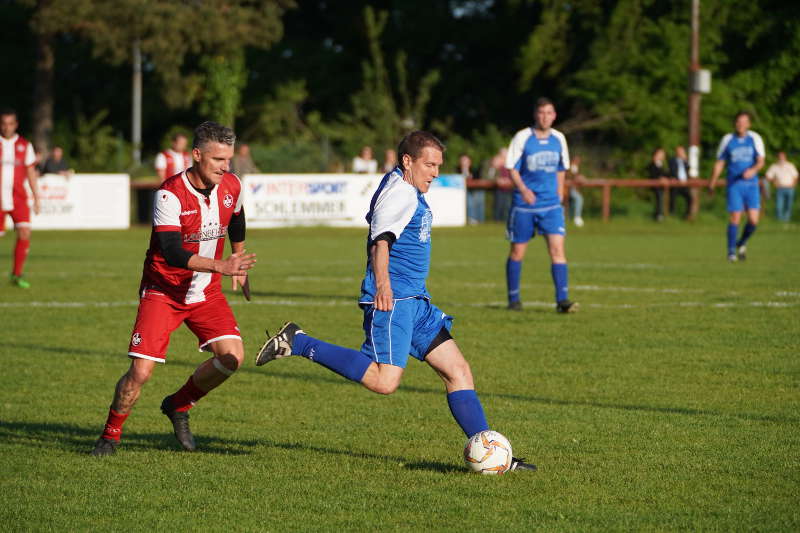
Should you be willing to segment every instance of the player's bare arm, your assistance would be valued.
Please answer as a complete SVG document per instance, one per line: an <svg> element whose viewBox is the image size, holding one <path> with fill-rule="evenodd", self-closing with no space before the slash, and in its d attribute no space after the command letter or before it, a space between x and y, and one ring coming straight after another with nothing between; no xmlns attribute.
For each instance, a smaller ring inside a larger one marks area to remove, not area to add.
<svg viewBox="0 0 800 533"><path fill-rule="evenodd" d="M755 165L747 169L743 174L743 179L750 179L758 173L760 169L764 166L765 162L765 158L762 156L758 156L757 160Z"/></svg>
<svg viewBox="0 0 800 533"><path fill-rule="evenodd" d="M34 213L39 215L40 209L39 197L38 184L38 174L34 166L29 166L27 170L27 178L33 197L34 202L33 205Z"/></svg>
<svg viewBox="0 0 800 533"><path fill-rule="evenodd" d="M521 177L519 172L515 169L511 169L510 172L512 180L515 186L519 191L524 201L529 204L533 204L535 201L535 193L525 185Z"/></svg>
<svg viewBox="0 0 800 533"><path fill-rule="evenodd" d="M393 305L393 294L389 274L389 243L385 240L379 240L371 247L371 263L376 282L375 307L381 311L388 311L392 309Z"/></svg>
<svg viewBox="0 0 800 533"><path fill-rule="evenodd" d="M710 182L708 186L709 192L713 194L715 189L716 183L721 173L725 166L725 160L717 160L714 165Z"/></svg>
<svg viewBox="0 0 800 533"><path fill-rule="evenodd" d="M245 283L247 276L247 271L245 271L244 274L237 274L232 276L232 290L237 290L237 288ZM238 253L242 254L246 252L245 247L245 241L235 242L231 241L231 247L232 253Z"/></svg>
<svg viewBox="0 0 800 533"><path fill-rule="evenodd" d="M227 258L223 260L219 260L205 257L195 254L190 257L187 264L187 268L192 271L218 273L227 276L246 276L248 270L252 268L256 261L256 253L246 254L244 249L240 252L234 252Z"/></svg>
<svg viewBox="0 0 800 533"><path fill-rule="evenodd" d="M563 203L564 199L565 189L565 171L558 171L557 174L557 191L559 202Z"/></svg>

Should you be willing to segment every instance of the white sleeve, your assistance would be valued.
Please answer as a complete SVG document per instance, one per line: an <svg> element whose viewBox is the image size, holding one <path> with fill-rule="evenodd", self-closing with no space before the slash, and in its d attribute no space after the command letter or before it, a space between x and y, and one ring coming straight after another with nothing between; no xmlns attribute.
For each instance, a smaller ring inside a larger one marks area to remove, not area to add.
<svg viewBox="0 0 800 533"><path fill-rule="evenodd" d="M570 168L570 160L567 142L565 136L560 131L553 129L552 132L558 139L562 147L560 156L561 158L561 165L565 171Z"/></svg>
<svg viewBox="0 0 800 533"><path fill-rule="evenodd" d="M750 133L753 139L757 155L757 156L761 157L765 157L765 148L762 137L758 133L750 131Z"/></svg>
<svg viewBox="0 0 800 533"><path fill-rule="evenodd" d="M166 156L162 153L164 152L159 152L155 160L155 165L154 165L157 170L162 170L166 169L167 165Z"/></svg>
<svg viewBox="0 0 800 533"><path fill-rule="evenodd" d="M716 157L718 160L723 158L724 153L731 138L733 134L729 134L724 135L721 141L718 148Z"/></svg>
<svg viewBox="0 0 800 533"><path fill-rule="evenodd" d="M519 131L512 139L508 149L505 164L506 169L512 169L519 170L520 166L520 162L526 141L530 135L530 128L526 128L526 129Z"/></svg>
<svg viewBox="0 0 800 533"><path fill-rule="evenodd" d="M166 190L160 189L155 192L154 204L153 223L154 227L164 226L174 227L180 228L181 224L180 221L181 205L179 200L175 194Z"/></svg>
<svg viewBox="0 0 800 533"><path fill-rule="evenodd" d="M29 166L33 165L36 161L36 155L32 143L28 142L25 156L25 160L24 162L25 166Z"/></svg>
<svg viewBox="0 0 800 533"><path fill-rule="evenodd" d="M399 181L383 190L376 201L373 211L370 227L370 241L387 231L399 238L403 230L408 224L416 211L418 204L416 189L401 181Z"/></svg>

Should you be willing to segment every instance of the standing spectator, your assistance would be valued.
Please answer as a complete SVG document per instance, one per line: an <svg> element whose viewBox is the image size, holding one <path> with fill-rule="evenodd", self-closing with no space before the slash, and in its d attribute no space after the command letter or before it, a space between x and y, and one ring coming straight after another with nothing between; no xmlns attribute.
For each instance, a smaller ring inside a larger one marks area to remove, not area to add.
<svg viewBox="0 0 800 533"><path fill-rule="evenodd" d="M529 241L538 233L544 237L551 262L551 275L555 291L556 309L557 313L572 313L578 310L578 303L568 300L568 269L565 251L565 224L563 206L565 171L570 165L567 143L563 134L551 127L557 117L553 102L546 98L539 98L535 105L534 126L525 128L515 134L509 146L506 163L516 188L507 227L507 237L511 244L506 266L508 309L521 312L520 285L522 263Z"/></svg>
<svg viewBox="0 0 800 533"><path fill-rule="evenodd" d="M377 173L378 167L378 162L373 157L372 147L368 146L363 146L358 156L354 157L352 163L352 171L355 173L363 173L372 174Z"/></svg>
<svg viewBox="0 0 800 533"><path fill-rule="evenodd" d="M489 169L489 178L496 181L494 209L494 219L498 221L506 220L511 206L514 184L511 178L510 170L505 167L505 162L507 155L507 147L501 147L491 161Z"/></svg>
<svg viewBox="0 0 800 533"><path fill-rule="evenodd" d="M665 162L666 155L664 149L660 147L655 149L652 155L651 160L647 168L648 177L653 180L666 180L669 176L669 170ZM653 216L655 221L660 222L664 220L663 209L663 191L661 187L652 187L655 201L654 212Z"/></svg>
<svg viewBox="0 0 800 533"><path fill-rule="evenodd" d="M250 149L248 144L242 144L237 147L237 152L234 156L231 163L231 172L241 177L246 174L256 174L260 172L252 159Z"/></svg>
<svg viewBox="0 0 800 533"><path fill-rule="evenodd" d="M161 182L172 176L181 172L191 166L191 155L186 150L188 142L186 135L179 133L172 136L171 148L163 151L158 154L155 160L155 168L160 181Z"/></svg>
<svg viewBox="0 0 800 533"><path fill-rule="evenodd" d="M485 191L482 189L473 189L467 188L467 218L469 224L476 224L484 222L485 218ZM462 153L459 157L456 173L464 177L465 180L474 179L478 179L477 173L472 167L472 160L466 153Z"/></svg>
<svg viewBox="0 0 800 533"><path fill-rule="evenodd" d="M72 174L72 171L63 156L63 149L59 146L55 146L50 155L41 166L41 174L58 174L64 176L68 176Z"/></svg>
<svg viewBox="0 0 800 533"><path fill-rule="evenodd" d="M235 134L231 129L212 122L204 122L196 128L192 152L194 166L166 180L157 190L150 244L144 264L140 290L139 307L128 350L130 368L118 381L103 431L91 455L102 456L114 454L119 443L123 425L157 364L164 363L171 333L184 322L197 337L200 349L213 353L212 357L201 363L183 386L162 400L161 411L171 421L176 438L185 450L195 450L195 441L189 426L189 411L198 401L233 375L244 359L244 348L235 317L221 289L221 276L232 276L234 286L245 283L248 271L255 262L255 254L245 254L245 214L242 206L241 183L229 170L229 163L234 153ZM232 254L223 260L225 235L230 238Z"/></svg>
<svg viewBox="0 0 800 533"><path fill-rule="evenodd" d="M675 149L675 156L669 160L670 176L682 183L688 182L688 160L684 146L677 146ZM675 213L676 207L676 197L681 196L684 200L686 206L684 216L687 220L691 218L692 206L692 202L688 187L670 187L670 211Z"/></svg>
<svg viewBox="0 0 800 533"><path fill-rule="evenodd" d="M19 288L30 289L30 283L23 278L24 265L30 248L31 228L30 209L28 203L28 195L24 185L26 180L33 195L34 213L39 214L39 201L37 181L37 173L35 167L36 155L32 144L17 133L18 121L16 111L9 109L0 110L0 161L2 161L2 169L0 173L0 236L4 233L5 216L11 215L17 235L13 257L13 269L10 276L11 283Z"/></svg>
<svg viewBox="0 0 800 533"><path fill-rule="evenodd" d="M756 230L760 214L760 198L758 172L764 165L765 155L764 143L760 135L750 129L751 118L749 112L741 111L734 118L735 132L726 134L721 141L709 186L709 192L713 194L717 180L727 163L727 210L729 214L729 223L727 229L727 253L728 261L733 262L746 259L746 243ZM747 214L747 222L740 238L736 238L741 216L745 210Z"/></svg>
<svg viewBox="0 0 800 533"><path fill-rule="evenodd" d="M397 155L396 150L392 149L387 149L385 152L383 167L384 173L388 173L392 171L398 164Z"/></svg>
<svg viewBox="0 0 800 533"><path fill-rule="evenodd" d="M777 153L777 161L770 166L766 173L766 179L774 183L776 190L776 218L781 221L788 222L791 220L793 203L795 191L798 179L798 171L794 164L788 161L784 150Z"/></svg>
<svg viewBox="0 0 800 533"><path fill-rule="evenodd" d="M580 191L580 185L587 180L580 172L581 157L576 155L571 160L569 172L572 182L569 193L570 203L574 224L578 227L584 227L584 221L582 218L582 211L584 202L584 198Z"/></svg>

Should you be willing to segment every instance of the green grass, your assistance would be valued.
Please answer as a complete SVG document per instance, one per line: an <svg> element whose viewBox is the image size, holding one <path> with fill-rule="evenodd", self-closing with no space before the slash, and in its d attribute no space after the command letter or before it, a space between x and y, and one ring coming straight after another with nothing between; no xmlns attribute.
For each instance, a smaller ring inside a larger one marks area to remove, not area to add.
<svg viewBox="0 0 800 533"><path fill-rule="evenodd" d="M520 531L736 531L797 531L800 527L800 370L798 343L800 308L800 229L766 221L752 240L746 263L728 264L724 259L724 222L714 217L690 226L673 220L661 225L631 218L571 230L567 243L572 297L583 304L579 314L562 317L553 312L549 265L539 238L531 244L523 273L523 313L504 311L505 244L500 225L434 230L434 264L428 284L437 305L456 317L453 333L471 364L491 426L510 438L516 453L537 462L540 472L491 477L467 474L459 455L465 438L450 416L440 381L426 365L411 360L399 392L389 397L377 396L299 357L257 368L251 363L264 331L292 318L315 336L354 347L361 343L361 314L354 304L364 266L362 230L306 229L248 231L248 248L260 255L252 280L254 302L230 295L249 353L245 368L191 411L199 453L179 453L169 425L158 408L163 396L174 391L203 359L186 327L174 333L166 365L158 367L126 425L119 454L99 461L87 455L101 429L116 380L128 366L124 355L135 315L138 283L148 232L140 227L127 232L36 232L27 271L33 289L0 288L0 522L4 530L249 531L343 530ZM0 239L0 265L9 263L13 239Z"/></svg>

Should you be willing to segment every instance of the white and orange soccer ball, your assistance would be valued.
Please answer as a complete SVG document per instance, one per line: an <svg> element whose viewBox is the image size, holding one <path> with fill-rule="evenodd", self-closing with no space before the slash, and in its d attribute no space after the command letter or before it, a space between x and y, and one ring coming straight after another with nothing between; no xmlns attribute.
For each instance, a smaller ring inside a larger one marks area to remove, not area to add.
<svg viewBox="0 0 800 533"><path fill-rule="evenodd" d="M469 438L464 447L464 458L468 466L472 471L484 474L495 475L503 474L509 470L512 464L512 449L508 439L498 432L487 430L478 433Z"/></svg>

